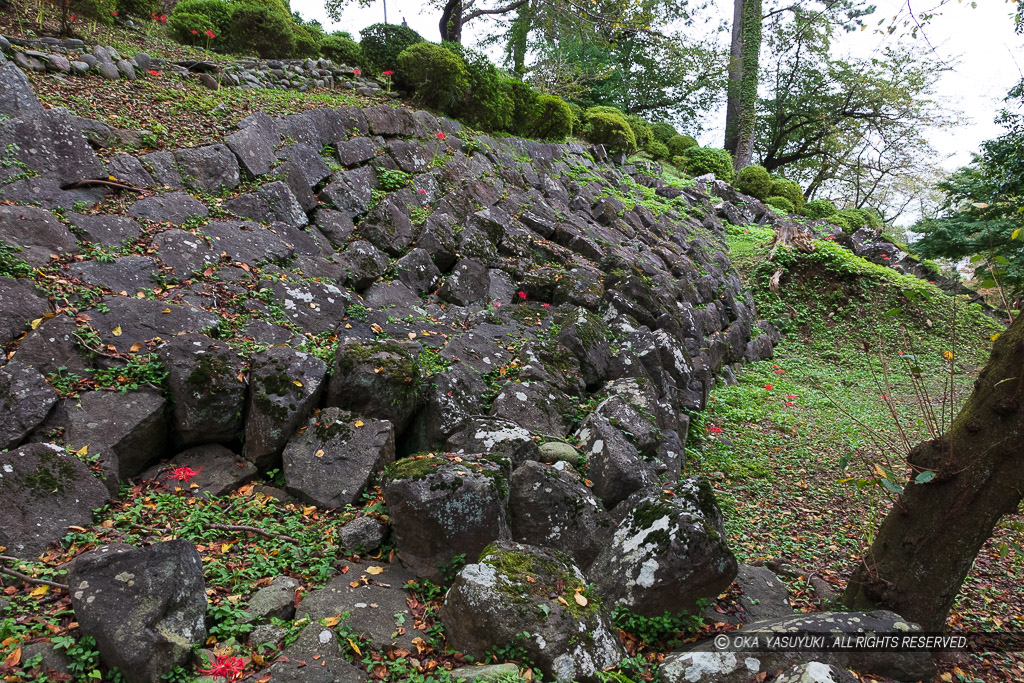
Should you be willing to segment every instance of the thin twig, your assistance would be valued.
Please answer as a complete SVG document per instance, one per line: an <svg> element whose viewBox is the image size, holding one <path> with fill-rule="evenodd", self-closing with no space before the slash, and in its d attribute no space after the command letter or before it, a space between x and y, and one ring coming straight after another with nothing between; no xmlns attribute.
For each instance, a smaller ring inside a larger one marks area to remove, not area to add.
<svg viewBox="0 0 1024 683"><path fill-rule="evenodd" d="M297 539L288 535L271 532L252 526L244 525L210 524L205 528L218 530L229 531L249 532L257 534L270 539L278 539L290 542L297 545L302 545L303 543Z"/></svg>
<svg viewBox="0 0 1024 683"><path fill-rule="evenodd" d="M42 585L48 586L66 591L69 591L69 585L50 581L42 579L38 579L9 568L4 567L0 567L0 574L5 574L21 580L29 584ZM12 558L3 558L6 559L14 559Z"/></svg>

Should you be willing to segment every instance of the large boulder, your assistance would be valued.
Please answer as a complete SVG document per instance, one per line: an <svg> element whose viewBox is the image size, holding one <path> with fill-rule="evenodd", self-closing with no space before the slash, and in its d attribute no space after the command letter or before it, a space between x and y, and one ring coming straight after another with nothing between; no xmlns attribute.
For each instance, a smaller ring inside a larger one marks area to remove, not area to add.
<svg viewBox="0 0 1024 683"><path fill-rule="evenodd" d="M612 367L612 358L609 332L603 320L586 309L579 306L565 318L557 338L558 342L564 346L579 360L584 382L590 388L595 388L608 378Z"/></svg>
<svg viewBox="0 0 1024 683"><path fill-rule="evenodd" d="M478 658L484 657L489 649L509 645L524 649L533 663L543 672L545 679L561 681L597 681L598 673L619 663L624 654L614 630L603 615L601 601L585 592L587 579L566 554L515 543L496 543L485 549L478 562L462 568L446 597L441 615L449 642L456 649Z"/></svg>
<svg viewBox="0 0 1024 683"><path fill-rule="evenodd" d="M396 435L401 435L408 425L416 409L420 376L418 363L405 346L396 342L372 341L348 338L341 341L336 352L334 371L327 390L326 405L345 409L361 415L392 422Z"/></svg>
<svg viewBox="0 0 1024 683"><path fill-rule="evenodd" d="M12 62L4 62L0 58L0 114L10 118L24 118L44 112L44 108L35 96L30 83L24 73Z"/></svg>
<svg viewBox="0 0 1024 683"><path fill-rule="evenodd" d="M189 540L177 539L142 548L119 545L104 546L78 557L72 565L68 578L74 612L83 634L94 637L102 659L109 667L118 667L129 683L158 683L164 675L189 661L193 647L203 643L206 635L205 619L207 604L200 554Z"/></svg>
<svg viewBox="0 0 1024 683"><path fill-rule="evenodd" d="M215 194L238 187L240 180L240 171L237 159L227 146L216 144L202 147L185 149L175 152L175 158L184 183L189 188L211 194Z"/></svg>
<svg viewBox="0 0 1024 683"><path fill-rule="evenodd" d="M287 490L301 500L323 508L341 508L349 504L356 504L374 477L394 461L395 452L394 428L387 420L364 419L336 408L328 408L311 417L305 428L291 438L283 453L283 467Z"/></svg>
<svg viewBox="0 0 1024 683"><path fill-rule="evenodd" d="M822 635L829 644L837 637L869 634L896 635L920 632L920 627L889 611L878 610L869 612L821 612L790 616L748 624L732 638L705 641L690 649L675 652L666 657L660 670L663 683L746 683L760 676L767 680L792 667L812 661L858 672L903 681L931 680L935 673L935 666L930 653L925 651L857 650L834 647L811 652L800 651L791 647L773 648L768 641L769 637L795 632L812 636ZM759 649L750 649L750 638L758 638Z"/></svg>
<svg viewBox="0 0 1024 683"><path fill-rule="evenodd" d="M637 491L656 485L658 480L652 465L645 461L622 431L601 415L591 414L584 421L575 435L589 463L588 476L592 480L594 492L610 510Z"/></svg>
<svg viewBox="0 0 1024 683"><path fill-rule="evenodd" d="M172 223L180 225L193 219L204 218L209 215L209 211L205 205L188 194L181 192L174 192L166 194L147 197L138 200L128 208L129 214L140 219L160 223Z"/></svg>
<svg viewBox="0 0 1024 683"><path fill-rule="evenodd" d="M0 416L0 450L13 448L23 441L30 432L44 420L57 399L56 391L47 384L43 376L34 368L15 362L0 368Z"/></svg>
<svg viewBox="0 0 1024 683"><path fill-rule="evenodd" d="M538 446L528 430L511 421L482 417L473 417L468 420L462 429L449 437L445 445L448 450L458 454L486 453L502 455L508 458L514 468L526 460L541 460Z"/></svg>
<svg viewBox="0 0 1024 683"><path fill-rule="evenodd" d="M432 454L399 460L386 471L384 491L400 560L407 567L418 574L435 579L443 578L442 567L449 566L455 557L475 558L490 542L509 536L505 507L508 471L507 460L437 455Z"/></svg>
<svg viewBox="0 0 1024 683"><path fill-rule="evenodd" d="M681 482L671 494L659 488L638 492L623 503L626 512L608 544L591 567L590 572L599 593L610 606L621 605L642 616L657 617L669 612L694 611L700 598L713 598L728 587L738 572L737 561L727 544L721 514L708 482L692 478Z"/></svg>
<svg viewBox="0 0 1024 683"><path fill-rule="evenodd" d="M311 623L303 629L294 643L290 645L266 672L270 678L264 676L259 679L265 683L365 683L367 674L352 663L348 662L340 652L341 646L338 637L333 630L318 623Z"/></svg>
<svg viewBox="0 0 1024 683"><path fill-rule="evenodd" d="M237 352L228 344L194 333L175 337L158 348L158 354L168 373L167 384L173 403L172 417L174 434L178 443L185 446L214 443L227 443L238 439L242 430L242 417L247 389L242 376L244 362Z"/></svg>
<svg viewBox="0 0 1024 683"><path fill-rule="evenodd" d="M152 341L167 340L181 333L198 332L216 326L220 320L218 315L193 306L173 304L157 300L140 299L126 296L113 296L104 298L103 305L89 311L89 323L96 329L104 345L111 346L123 353L129 353L135 344L145 344Z"/></svg>
<svg viewBox="0 0 1024 683"><path fill-rule="evenodd" d="M22 249L14 257L37 267L47 264L53 255L73 254L78 252L78 244L73 234L48 211L37 207L10 205L0 205L0 242Z"/></svg>
<svg viewBox="0 0 1024 683"><path fill-rule="evenodd" d="M450 436L461 429L476 415L482 413L483 397L487 392L487 387L479 373L465 364L458 364L433 377L424 389L423 408L416 414L412 431L415 437L416 449L428 450L444 442ZM470 452L481 452L489 449L477 449Z"/></svg>
<svg viewBox="0 0 1024 683"><path fill-rule="evenodd" d="M168 446L167 402L157 390L146 389L126 393L107 391L93 391L82 393L76 402L69 404L67 429L65 436L67 446L77 452L85 447L89 456L99 456L107 477L107 484L113 493L117 491L118 479L126 479L137 475L165 454Z"/></svg>
<svg viewBox="0 0 1024 683"><path fill-rule="evenodd" d="M92 474L85 463L63 449L49 444L30 444L8 452L0 452L0 495L5 503L0 508L0 545L7 548L5 553L19 558L36 559L51 541L60 540L69 525L87 525L91 523L93 510L102 507L110 497L104 484Z"/></svg>
<svg viewBox="0 0 1024 683"><path fill-rule="evenodd" d="M108 177L104 165L88 143L76 121L62 107L37 113L23 119L16 119L0 123L0 150L11 150L11 161L20 163L39 175L29 180L43 179L51 181L60 188L84 180ZM6 169L17 170L17 164L5 164Z"/></svg>
<svg viewBox="0 0 1024 683"><path fill-rule="evenodd" d="M514 470L510 482L510 490L508 506L513 539L526 544L559 549L569 554L579 566L588 567L596 558L609 539L613 530L611 517L572 467L563 460L551 466L528 460Z"/></svg>
<svg viewBox="0 0 1024 683"><path fill-rule="evenodd" d="M314 355L282 346L270 348L257 354L252 358L249 399L246 414L244 437L245 445L244 456L258 467L265 468L272 466L293 432L307 419L317 405L323 389L327 365Z"/></svg>
<svg viewBox="0 0 1024 683"><path fill-rule="evenodd" d="M524 428L545 435L563 437L567 435L572 424L571 417L576 407L571 398L556 388L543 382L506 382L493 401L490 415L494 417L514 422Z"/></svg>
<svg viewBox="0 0 1024 683"><path fill-rule="evenodd" d="M8 277L0 276L0 300L3 304L0 308L0 345L4 345L18 336L27 328L32 320L42 317L48 310L48 305L46 300L35 288L32 282L28 280L16 280Z"/></svg>

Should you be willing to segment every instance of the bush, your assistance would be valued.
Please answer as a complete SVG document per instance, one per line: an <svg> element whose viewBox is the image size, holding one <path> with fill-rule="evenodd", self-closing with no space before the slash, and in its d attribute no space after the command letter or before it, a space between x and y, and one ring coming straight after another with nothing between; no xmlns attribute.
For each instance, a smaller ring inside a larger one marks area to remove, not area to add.
<svg viewBox="0 0 1024 683"><path fill-rule="evenodd" d="M775 195L765 198L765 203L772 207L785 211L787 213L795 213L795 208L792 202L786 197Z"/></svg>
<svg viewBox="0 0 1024 683"><path fill-rule="evenodd" d="M505 84L513 103L513 111L510 131L522 137L529 137L535 134L534 130L538 114L538 93L527 84L521 81L509 79Z"/></svg>
<svg viewBox="0 0 1024 683"><path fill-rule="evenodd" d="M295 51L295 25L290 15L279 10L272 2L270 5L247 2L232 5L228 34L230 43L237 51L254 51L260 58L289 58Z"/></svg>
<svg viewBox="0 0 1024 683"><path fill-rule="evenodd" d="M336 33L324 36L320 51L322 56L338 64L343 64L349 66L361 66L365 63L360 45L348 36Z"/></svg>
<svg viewBox="0 0 1024 683"><path fill-rule="evenodd" d="M513 115L515 107L510 83L483 53L465 47L457 43L450 42L442 45L464 61L469 90L460 108L459 118L470 125L488 131L510 131L513 124Z"/></svg>
<svg viewBox="0 0 1024 683"><path fill-rule="evenodd" d="M634 134L636 141L637 147L641 149L646 149L654 139L649 122L636 115L627 115L626 119L630 126Z"/></svg>
<svg viewBox="0 0 1024 683"><path fill-rule="evenodd" d="M799 212L810 219L820 219L827 218L836 214L838 210L830 200L824 199L819 199L806 202Z"/></svg>
<svg viewBox="0 0 1024 683"><path fill-rule="evenodd" d="M573 123L573 114L568 104L560 97L545 94L537 96L535 122L533 130L533 136L541 139L562 142L571 134Z"/></svg>
<svg viewBox="0 0 1024 683"><path fill-rule="evenodd" d="M584 131L585 117L585 113L583 107L575 103L568 103L573 116L573 127L572 131L573 135L579 135Z"/></svg>
<svg viewBox="0 0 1024 683"><path fill-rule="evenodd" d="M373 24L360 32L361 36L360 46L367 66L380 71L391 70L397 72L400 66L398 57L406 48L425 41L416 31L406 26L393 24Z"/></svg>
<svg viewBox="0 0 1024 683"><path fill-rule="evenodd" d="M802 207L805 202L802 189L797 182L778 177L774 177L772 181L769 195L786 197L797 211Z"/></svg>
<svg viewBox="0 0 1024 683"><path fill-rule="evenodd" d="M415 100L422 105L435 108L447 114L454 114L467 93L469 86L465 64L459 56L437 44L421 41L406 48L398 57L397 71L396 76L400 85L412 92Z"/></svg>
<svg viewBox="0 0 1024 683"><path fill-rule="evenodd" d="M78 15L93 18L105 24L109 24L113 22L113 18L118 6L116 0L78 0L74 7Z"/></svg>
<svg viewBox="0 0 1024 683"><path fill-rule="evenodd" d="M665 122L658 122L651 125L651 131L654 138L657 141L667 145L668 141L679 135L677 131L672 125Z"/></svg>
<svg viewBox="0 0 1024 683"><path fill-rule="evenodd" d="M219 36L213 23L207 15L176 12L169 18L168 22L172 36L181 43L190 44L205 41L205 31L212 30Z"/></svg>
<svg viewBox="0 0 1024 683"><path fill-rule="evenodd" d="M734 186L741 192L756 198L762 200L769 196L770 190L772 186L772 180L770 175L764 167L759 165L753 164L742 168L736 175Z"/></svg>
<svg viewBox="0 0 1024 683"><path fill-rule="evenodd" d="M653 158L657 160L661 160L668 159L670 155L667 145L662 142L655 140L648 145L646 149L647 153Z"/></svg>
<svg viewBox="0 0 1024 683"><path fill-rule="evenodd" d="M837 216L843 218L849 225L852 231L865 227L876 227L872 225L872 216L866 211L862 209L845 209L837 212Z"/></svg>
<svg viewBox="0 0 1024 683"><path fill-rule="evenodd" d="M847 219L837 213L828 217L828 223L842 229L846 234L851 234L855 231Z"/></svg>
<svg viewBox="0 0 1024 683"><path fill-rule="evenodd" d="M162 6L162 0L117 0L117 10L120 16L129 16L140 17L147 20L155 13L160 13Z"/></svg>
<svg viewBox="0 0 1024 683"><path fill-rule="evenodd" d="M183 14L194 15L202 15L206 17L208 22L201 32L209 28L218 36L227 35L229 29L231 10L231 6L222 0L181 0L174 8L169 18L168 22L172 29L175 30L175 17ZM194 26L189 28L187 35L174 35L184 42L191 42L192 38L191 30Z"/></svg>
<svg viewBox="0 0 1024 683"><path fill-rule="evenodd" d="M608 151L615 153L620 152L631 154L637 149L635 136L625 117L619 111L609 107L595 107L587 110L585 114L585 134L590 142L604 145Z"/></svg>
<svg viewBox="0 0 1024 683"><path fill-rule="evenodd" d="M675 135L666 143L673 157L683 155L687 149L698 147L698 143L693 137L686 135Z"/></svg>
<svg viewBox="0 0 1024 683"><path fill-rule="evenodd" d="M695 177L711 173L718 179L728 182L732 182L735 176L732 157L730 153L723 149L703 147L691 147L684 152L683 156L686 160L684 170L690 175Z"/></svg>
<svg viewBox="0 0 1024 683"><path fill-rule="evenodd" d="M317 58L321 53L322 44L325 37L322 31L313 26L295 24L293 27L293 33L295 40L295 44L293 56L297 58Z"/></svg>

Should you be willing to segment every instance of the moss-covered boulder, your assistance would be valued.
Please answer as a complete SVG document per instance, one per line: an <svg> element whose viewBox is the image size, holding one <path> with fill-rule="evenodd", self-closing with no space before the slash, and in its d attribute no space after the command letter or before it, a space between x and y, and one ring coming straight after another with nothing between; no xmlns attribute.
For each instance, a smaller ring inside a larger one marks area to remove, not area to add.
<svg viewBox="0 0 1024 683"><path fill-rule="evenodd" d="M403 565L420 575L439 580L456 558L473 559L491 542L509 537L505 506L508 494L508 480L510 469L507 459L498 457L426 454L397 460L385 473L384 491L399 557Z"/></svg>
<svg viewBox="0 0 1024 683"><path fill-rule="evenodd" d="M391 421L397 437L404 432L417 408L420 385L420 372L418 364L412 353L416 348L394 342L347 338L340 341L336 354L334 369L327 391L326 404L354 412L367 417Z"/></svg>
<svg viewBox="0 0 1024 683"><path fill-rule="evenodd" d="M507 382L495 397L491 412L492 416L514 422L528 430L551 436L563 437L567 435L571 425L571 416L576 408L569 396L552 386L543 382L532 382Z"/></svg>
<svg viewBox="0 0 1024 683"><path fill-rule="evenodd" d="M657 487L638 492L622 503L626 511L611 540L589 570L600 595L611 605L622 605L641 616L656 617L666 612L694 611L700 598L713 598L730 585L738 570L738 564L726 541L722 518L710 484L695 477L681 481L672 494Z"/></svg>
<svg viewBox="0 0 1024 683"><path fill-rule="evenodd" d="M441 614L450 644L456 649L476 657L484 657L488 649L509 645L524 650L528 659L543 672L546 680L595 682L599 671L618 664L624 653L614 631L602 613L602 603L587 587L586 578L569 556L559 552L516 543L496 543L485 549L478 562L462 568L447 596Z"/></svg>
<svg viewBox="0 0 1024 683"><path fill-rule="evenodd" d="M50 542L62 538L68 525L86 525L92 523L92 511L108 502L109 494L103 483L91 473L87 465L74 455L61 448L47 444L30 444L9 452L0 452L0 498L4 503L0 508L0 545L7 548L5 554L28 559L37 558Z"/></svg>

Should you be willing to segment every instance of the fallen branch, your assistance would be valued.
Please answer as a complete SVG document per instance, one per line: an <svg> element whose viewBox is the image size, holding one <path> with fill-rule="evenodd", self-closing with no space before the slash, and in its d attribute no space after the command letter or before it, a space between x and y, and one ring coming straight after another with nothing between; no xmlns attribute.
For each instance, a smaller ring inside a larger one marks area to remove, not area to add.
<svg viewBox="0 0 1024 683"><path fill-rule="evenodd" d="M92 186L105 186L133 192L140 194L147 194L146 190L122 183L103 179L86 179L68 185L63 189L73 189Z"/></svg>
<svg viewBox="0 0 1024 683"><path fill-rule="evenodd" d="M43 579L38 579L9 568L4 567L0 567L0 574L8 575L30 584L48 586L66 591L69 591L69 585L50 581ZM0 556L0 560L9 561L20 561L15 558Z"/></svg>
<svg viewBox="0 0 1024 683"><path fill-rule="evenodd" d="M297 545L302 545L302 542L294 538L284 534L275 533L266 531L257 527L245 525L211 524L205 527L209 529L228 531L249 532L257 534L269 539L278 539L290 542Z"/></svg>

